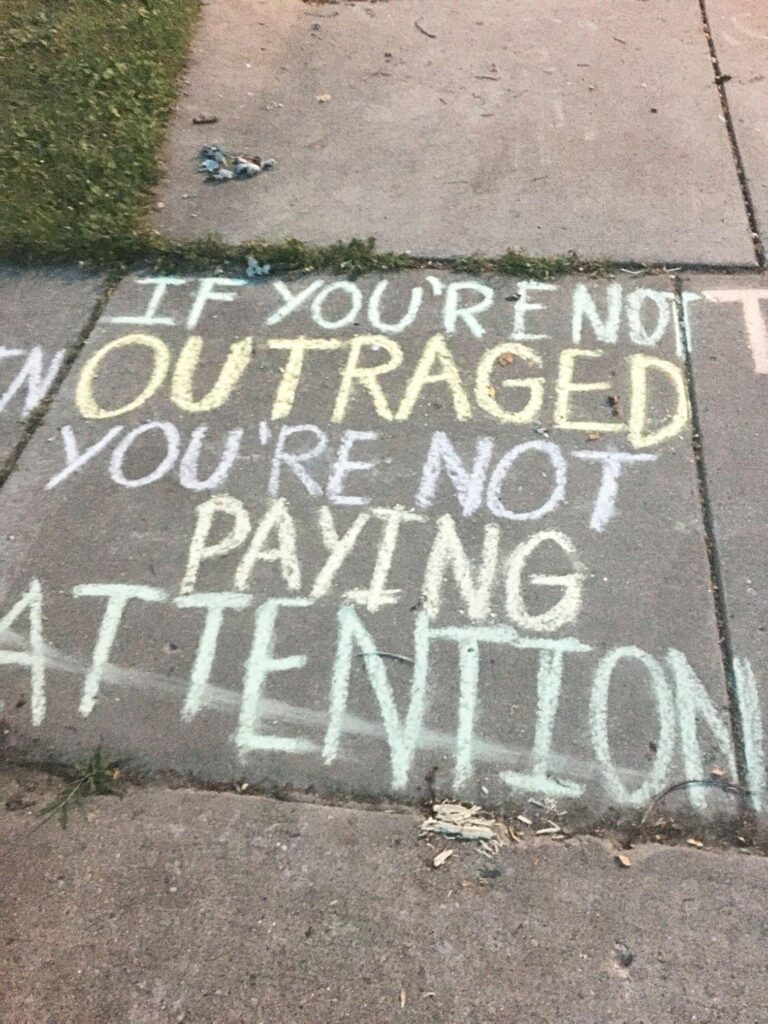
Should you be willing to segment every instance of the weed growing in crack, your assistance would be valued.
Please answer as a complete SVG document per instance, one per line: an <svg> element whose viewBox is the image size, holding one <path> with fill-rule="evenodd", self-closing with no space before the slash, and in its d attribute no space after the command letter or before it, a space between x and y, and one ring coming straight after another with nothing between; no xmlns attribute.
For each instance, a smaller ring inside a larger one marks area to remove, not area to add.
<svg viewBox="0 0 768 1024"><path fill-rule="evenodd" d="M76 765L71 780L56 797L43 806L38 812L42 820L41 824L57 817L62 828L66 828L70 813L74 808L82 811L86 801L90 798L102 795L122 795L123 787L119 762L111 759L98 747L86 762Z"/></svg>

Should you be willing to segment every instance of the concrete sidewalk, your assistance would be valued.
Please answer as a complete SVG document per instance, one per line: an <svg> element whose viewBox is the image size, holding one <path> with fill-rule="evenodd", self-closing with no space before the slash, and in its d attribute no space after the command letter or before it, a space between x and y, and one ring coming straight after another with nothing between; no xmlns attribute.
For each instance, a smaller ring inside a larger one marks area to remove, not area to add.
<svg viewBox="0 0 768 1024"><path fill-rule="evenodd" d="M62 832L54 822L34 831L34 811L53 788L44 777L0 774L0 798L19 810L0 810L0 842L4 851L0 903L4 972L0 1009L4 1024L382 1024L401 1021L485 1024L607 1023L750 1024L763 1020L767 979L764 952L768 915L768 868L763 857L682 847L642 846L622 852L630 867L618 865L616 846L597 839L532 839L529 827L517 822L523 841L506 845L490 860L471 844L418 840L421 814L274 802L256 797L148 789L96 800ZM445 847L455 852L438 870L430 862Z"/></svg>
<svg viewBox="0 0 768 1024"><path fill-rule="evenodd" d="M187 83L169 134L154 226L176 238L330 241L374 234L382 245L428 257L523 249L657 264L545 281L434 268L362 276L126 273L118 283L81 272L2 272L0 282L0 787L2 1024L284 1024L388 1021L756 1024L764 1019L765 858L739 850L764 837L767 815L768 587L765 548L768 369L766 34L759 0L599 3L433 0L331 2L219 0L206 4ZM32 826L56 782L19 765L71 765L101 747L155 784L92 802L67 832ZM415 809L442 797L477 802L523 834L489 859L470 843L436 870ZM277 160L276 169L247 180L211 185L195 169L202 143ZM624 868L609 838L630 827L655 843L629 850ZM227 792L160 789L170 778Z"/></svg>
<svg viewBox="0 0 768 1024"><path fill-rule="evenodd" d="M682 797L689 813L723 822L767 809L763 691L768 674L764 637L768 598L761 570L765 380L760 279L618 275L621 280L565 278L549 283L415 271L349 280L306 275L254 284L245 279L126 277L111 297L4 486L0 513L4 746L9 757L45 763L86 757L100 742L141 770L330 796L423 800L431 791L515 813L530 796L551 800L582 827L638 812L669 786L694 781ZM711 773L733 787L727 794L707 784Z"/></svg>
<svg viewBox="0 0 768 1024"><path fill-rule="evenodd" d="M736 766L689 419L683 351L673 283L663 278L539 283L417 273L346 281L313 277L254 285L235 280L127 278L120 284L4 488L0 528L6 539L1 588L5 632L7 749L22 757L57 761L88 753L99 742L141 766L219 782L242 776L253 784L359 795L423 798L427 775L439 792L511 809L531 794L566 801L585 823L644 803L666 786L719 768L735 781ZM615 304L615 338L593 318ZM691 806L704 813L708 794L691 790Z"/></svg>
<svg viewBox="0 0 768 1024"><path fill-rule="evenodd" d="M750 265L759 259L768 217L768 131L765 120L768 44L762 0L707 0L711 31L698 0L663 3L542 0L405 0L320 4L298 0L220 0L205 7L187 81L165 147L166 178L154 224L172 237L199 238L213 231L230 242L295 238L317 243L374 235L381 248L444 257L473 253L497 255L511 248L549 256L576 249L582 256L668 264ZM197 170L200 145L215 141L229 151L277 159L277 168L253 181L208 185ZM219 119L214 125L194 124L201 114Z"/></svg>

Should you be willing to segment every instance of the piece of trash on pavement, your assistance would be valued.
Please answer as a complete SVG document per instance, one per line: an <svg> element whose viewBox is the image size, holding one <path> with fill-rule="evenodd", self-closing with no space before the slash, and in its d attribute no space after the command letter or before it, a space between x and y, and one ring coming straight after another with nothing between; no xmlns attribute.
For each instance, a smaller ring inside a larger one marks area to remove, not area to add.
<svg viewBox="0 0 768 1024"><path fill-rule="evenodd" d="M433 857L432 864L432 868L439 868L453 855L454 851L450 848L446 848Z"/></svg>
<svg viewBox="0 0 768 1024"><path fill-rule="evenodd" d="M261 172L262 169L260 164L244 157L238 156L235 161L234 166L234 172L237 177L254 177Z"/></svg>
<svg viewBox="0 0 768 1024"><path fill-rule="evenodd" d="M273 169L277 162L273 159L262 160L258 157L253 157L240 154L233 159L217 144L207 144L202 147L199 154L200 164L199 169L201 173L206 173L208 181L227 181L235 178L240 179L254 178L262 172ZM229 167L231 160L233 169Z"/></svg>
<svg viewBox="0 0 768 1024"><path fill-rule="evenodd" d="M254 257L249 254L246 258L247 262L246 276L250 278L265 276L271 272L271 264L262 264Z"/></svg>
<svg viewBox="0 0 768 1024"><path fill-rule="evenodd" d="M203 146L200 152L201 159L211 159L217 162L226 162L226 155L220 146L216 144L208 144Z"/></svg>
<svg viewBox="0 0 768 1024"><path fill-rule="evenodd" d="M330 94L321 94L316 96L316 101L319 103L325 103L330 102L331 98Z"/></svg>
<svg viewBox="0 0 768 1024"><path fill-rule="evenodd" d="M618 853L615 858L618 864L623 868L627 868L631 867L632 863L631 859L627 854L623 853Z"/></svg>

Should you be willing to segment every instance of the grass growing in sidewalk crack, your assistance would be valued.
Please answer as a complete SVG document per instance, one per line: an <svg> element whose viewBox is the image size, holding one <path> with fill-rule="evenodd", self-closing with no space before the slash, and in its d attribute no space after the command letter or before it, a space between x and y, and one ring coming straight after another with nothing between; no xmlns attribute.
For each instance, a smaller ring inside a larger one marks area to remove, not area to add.
<svg viewBox="0 0 768 1024"><path fill-rule="evenodd" d="M59 794L40 809L41 824L53 818L58 818L61 828L66 828L72 810L82 810L86 801L90 798L101 795L120 795L123 789L119 762L106 756L99 746L85 763L76 765L71 779Z"/></svg>

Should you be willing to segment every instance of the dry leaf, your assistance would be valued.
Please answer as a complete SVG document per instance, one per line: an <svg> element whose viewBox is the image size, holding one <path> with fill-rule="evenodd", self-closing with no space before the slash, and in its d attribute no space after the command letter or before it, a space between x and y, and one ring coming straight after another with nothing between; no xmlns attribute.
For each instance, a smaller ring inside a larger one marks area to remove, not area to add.
<svg viewBox="0 0 768 1024"><path fill-rule="evenodd" d="M407 1000L407 995L405 990L401 989L399 996L400 1007L403 1008L405 1007Z"/></svg>
<svg viewBox="0 0 768 1024"><path fill-rule="evenodd" d="M710 776L713 778L723 778L726 776L726 772L721 768L715 765L710 771Z"/></svg>
<svg viewBox="0 0 768 1024"><path fill-rule="evenodd" d="M617 854L615 859L620 866L624 868L628 868L632 866L632 861L628 855L624 853Z"/></svg>
<svg viewBox="0 0 768 1024"><path fill-rule="evenodd" d="M433 858L432 863L433 868L439 868L452 856L454 852L452 849L446 848L440 852Z"/></svg>
<svg viewBox="0 0 768 1024"><path fill-rule="evenodd" d="M515 357L513 353L503 353L497 360L497 364L501 366L505 366L510 364L514 361Z"/></svg>
<svg viewBox="0 0 768 1024"><path fill-rule="evenodd" d="M687 841L687 845L700 849L705 845L700 841L694 838L689 838Z"/></svg>
<svg viewBox="0 0 768 1024"><path fill-rule="evenodd" d="M587 438L586 438L588 442L592 442L600 440L602 438L602 434L598 431L594 431L587 434Z"/></svg>

